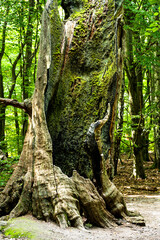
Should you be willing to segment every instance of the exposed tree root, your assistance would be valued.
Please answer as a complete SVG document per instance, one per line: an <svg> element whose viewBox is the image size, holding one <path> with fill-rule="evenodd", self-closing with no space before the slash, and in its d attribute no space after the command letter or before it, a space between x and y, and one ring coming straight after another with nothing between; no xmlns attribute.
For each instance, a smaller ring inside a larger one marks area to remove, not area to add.
<svg viewBox="0 0 160 240"><path fill-rule="evenodd" d="M39 219L45 219L46 221L53 220L57 222L62 228L69 226L73 226L80 229L84 229L81 214L79 214L83 212L87 218L92 224L103 227L108 227L116 225L116 221L114 217L106 210L105 202L99 194L91 181L82 177L75 171L72 178L67 177L58 167L54 166L54 172L49 177L53 180L48 182L45 181L40 183L40 176L39 180L38 185L34 184L33 187L29 183L26 187L25 181L23 180L20 194L16 198L17 200L19 196L19 202L14 206L12 202L13 197L11 197L9 203L7 198L0 206L1 215L10 214L6 216L6 220L7 219L20 216L26 213L32 209L33 215ZM10 213L11 209L7 209L8 204L14 208ZM14 196L14 192L18 190L13 187L12 195ZM32 182L27 177L26 183ZM15 182L16 187L18 185L19 181ZM6 207L4 210L4 205Z"/></svg>
<svg viewBox="0 0 160 240"><path fill-rule="evenodd" d="M3 216L9 214L14 207L15 207L18 202L21 195L21 194L23 187L23 182L24 182L22 177L15 182L14 181L12 185L10 185L10 187L5 190L7 191L3 191L0 196L0 216Z"/></svg>
<svg viewBox="0 0 160 240"><path fill-rule="evenodd" d="M93 183L88 179L86 179L81 176L75 171L74 170L72 178L76 185L77 190L78 190L80 202L82 208L88 220L92 223L97 226L104 227L116 226L116 220L113 216L109 211L107 211L105 203L103 199L99 194Z"/></svg>
<svg viewBox="0 0 160 240"><path fill-rule="evenodd" d="M140 214L135 214L128 211L124 200L123 196L116 187L110 180L107 174L106 167L106 160L104 156L103 149L103 143L101 137L101 130L108 120L109 119L110 111L110 104L109 106L109 110L105 117L101 120L96 121L96 122L91 124L89 130L87 134L86 143L86 150L91 159L93 167L94 175L99 192L105 202L107 210L111 213L117 218L123 218L128 221L134 223L141 225L145 225L143 217L140 216ZM97 172L97 168L98 170L98 175Z"/></svg>

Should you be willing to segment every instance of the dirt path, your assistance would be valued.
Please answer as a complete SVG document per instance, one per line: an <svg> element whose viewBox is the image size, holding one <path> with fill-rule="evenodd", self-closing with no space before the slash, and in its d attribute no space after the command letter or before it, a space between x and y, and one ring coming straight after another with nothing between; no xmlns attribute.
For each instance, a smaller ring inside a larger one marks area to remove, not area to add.
<svg viewBox="0 0 160 240"><path fill-rule="evenodd" d="M142 227L125 223L124 225L118 226L115 228L109 229L105 229L93 227L85 231L81 231L74 228L60 229L56 224L52 223L47 223L43 221L39 221L31 216L27 216L15 219L11 224L13 231L17 232L17 228L20 228L22 233L29 233L33 240L39 240L145 240L143 239L152 240L160 240L160 195L151 196L145 195L147 196L133 196L135 195L126 197L127 206L129 210L136 210L140 212L144 217L146 222L146 226ZM9 239L4 237L1 233L0 239ZM20 238L11 238L13 240ZM26 238L21 238L22 239L28 239Z"/></svg>

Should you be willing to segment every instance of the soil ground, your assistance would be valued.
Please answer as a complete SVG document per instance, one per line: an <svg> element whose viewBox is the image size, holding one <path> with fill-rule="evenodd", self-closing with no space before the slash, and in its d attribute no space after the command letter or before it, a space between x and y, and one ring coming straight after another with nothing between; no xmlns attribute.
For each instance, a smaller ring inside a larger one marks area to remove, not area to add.
<svg viewBox="0 0 160 240"><path fill-rule="evenodd" d="M150 194L148 195L156 194L160 194L160 173L158 169L154 169L152 168L153 164L153 161L145 162L144 163L145 172L146 176L146 179L138 179L136 180L133 178L132 171L133 160L127 158L127 155L122 155L121 158L122 159L122 163L119 162L118 169L118 173L115 177L113 181L114 183L121 192L125 195L143 195ZM150 158L153 159L153 155L150 155Z"/></svg>
<svg viewBox="0 0 160 240"><path fill-rule="evenodd" d="M151 240L160 240L160 174L157 169L150 169L153 163L149 162L145 163L146 173L147 178L144 180L134 180L132 177L132 160L125 159L127 160L123 160L123 165L119 164L118 171L118 175L115 177L114 182L115 184L120 190L123 193L129 210L134 210L139 211L144 218L146 223L144 227L131 224L125 222L121 225L114 228L106 229L98 228L93 226L89 228L84 231L73 228L63 229L59 228L55 223L40 221L36 219L29 215L15 219L11 224L12 228L16 233L16 228L21 228L22 232L31 234L33 240L122 240L142 240L146 239ZM19 238L9 238L13 240L18 239L26 239L20 233ZM0 234L0 235L0 239L9 239Z"/></svg>

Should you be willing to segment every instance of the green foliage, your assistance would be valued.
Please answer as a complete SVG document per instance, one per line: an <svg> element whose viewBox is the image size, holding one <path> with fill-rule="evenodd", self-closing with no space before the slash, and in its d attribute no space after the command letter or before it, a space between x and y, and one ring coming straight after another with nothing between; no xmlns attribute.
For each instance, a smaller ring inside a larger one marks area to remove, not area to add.
<svg viewBox="0 0 160 240"><path fill-rule="evenodd" d="M145 35L148 36L153 36L153 34L156 38L158 33L159 36L160 25L159 22L160 11L160 7L155 9L158 11L154 12L154 16L152 20L152 21L149 26L146 30L146 31Z"/></svg>
<svg viewBox="0 0 160 240"><path fill-rule="evenodd" d="M157 123L157 116L159 115L159 111L156 106L157 104L155 100L159 95L156 87L154 86L156 81L156 71L154 71L160 67L159 58L157 52L157 46L159 46L160 32L159 18L160 12L159 1L150 0L150 1L145 0L143 1L136 0L132 1L126 0L124 1L125 15L125 29L131 31L132 37L132 55L133 59L129 71L131 70L132 66L135 70L137 76L140 68L143 75L142 92L143 90L143 104L140 115L137 117L143 117L145 124L143 128L144 132L149 133L149 141L150 145L148 149L153 150L154 142L155 142L154 135L154 129ZM123 133L121 147L124 151L132 150L132 138L131 134L132 126L132 120L130 115L129 106L130 104L129 99L129 95L127 91L128 87L128 78L125 79L126 84L125 101L124 121L123 128ZM139 87L137 83L137 88ZM137 126L138 128L138 121Z"/></svg>
<svg viewBox="0 0 160 240"><path fill-rule="evenodd" d="M41 15L45 1L43 0L38 1L36 0L22 0L14 1L9 0L5 1L1 1L0 4L0 52L2 47L2 37L4 25L6 21L5 48L5 52L1 60L2 74L3 78L4 98L12 98L17 99L20 103L26 98L30 98L34 90L34 84L36 76L37 58L39 42L40 22ZM20 153L22 148L24 135L23 132L24 124L26 116L21 110L17 110L17 113L15 113L14 109L8 106L6 110L5 121L5 142L7 142L7 151L10 156L15 156Z"/></svg>
<svg viewBox="0 0 160 240"><path fill-rule="evenodd" d="M2 160L1 158L0 163L0 188L3 188L6 184L10 177L13 172L13 165L17 164L18 160L18 158L9 158Z"/></svg>
<svg viewBox="0 0 160 240"><path fill-rule="evenodd" d="M152 4L160 4L160 0L150 0L148 1Z"/></svg>
<svg viewBox="0 0 160 240"><path fill-rule="evenodd" d="M144 1L140 3L137 1L131 2L127 0L125 0L125 2L124 6L126 10L126 17L130 19L129 23L126 23L125 27L131 29L134 35L135 34L139 35L140 39L140 41L136 38L133 39L134 49L134 55L135 61L140 61L141 65L145 67L146 69L150 69L153 64L155 58L154 53L155 45L153 44L159 37L160 39L160 34L158 31L158 22L155 18L155 14L157 13L157 9L156 6L152 5L148 1Z"/></svg>
<svg viewBox="0 0 160 240"><path fill-rule="evenodd" d="M61 0L58 0L58 6L62 5L61 4Z"/></svg>

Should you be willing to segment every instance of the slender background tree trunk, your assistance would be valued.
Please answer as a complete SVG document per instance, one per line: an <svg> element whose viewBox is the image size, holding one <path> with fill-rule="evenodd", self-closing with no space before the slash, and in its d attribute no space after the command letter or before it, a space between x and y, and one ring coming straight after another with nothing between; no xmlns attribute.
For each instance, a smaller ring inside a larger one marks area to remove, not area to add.
<svg viewBox="0 0 160 240"><path fill-rule="evenodd" d="M132 31L129 29L127 30L126 39L127 58L126 65L126 69L127 75L129 82L130 104L131 113L132 121L132 131L133 145L135 158L135 162L133 165L133 175L136 177L145 178L145 174L143 164L144 159L143 150L145 147L144 135L143 134L144 123L142 111L143 105L143 96L142 91L143 79L142 68L140 64L134 59L133 48L133 35Z"/></svg>
<svg viewBox="0 0 160 240"><path fill-rule="evenodd" d="M7 20L5 20L3 24L2 33L2 42L0 52L0 97L3 98L4 98L4 92L3 79L2 64L2 60L5 52L6 38L7 22ZM0 105L0 149L5 150L3 151L7 152L6 144L4 143L5 137L5 106ZM9 12L9 6L8 6L5 13L4 12L5 16L7 16Z"/></svg>
<svg viewBox="0 0 160 240"><path fill-rule="evenodd" d="M160 171L160 118L159 114L160 104L160 72L159 63L157 67L156 66L155 86L156 98L155 96L157 110L155 116L155 128L154 132L155 136L155 167L157 167ZM156 49L157 50L156 55L157 53L157 59L159 59L160 61L160 51L159 46L160 48L160 42L158 41Z"/></svg>
<svg viewBox="0 0 160 240"><path fill-rule="evenodd" d="M117 121L116 130L116 134L114 138L114 150L113 154L114 168L114 175L118 175L117 174L118 161L120 157L120 147L121 141L123 130L123 122L124 106L124 90L125 92L124 83L125 85L124 81L124 77L126 76L123 76L123 80L121 89L120 96L118 104Z"/></svg>

